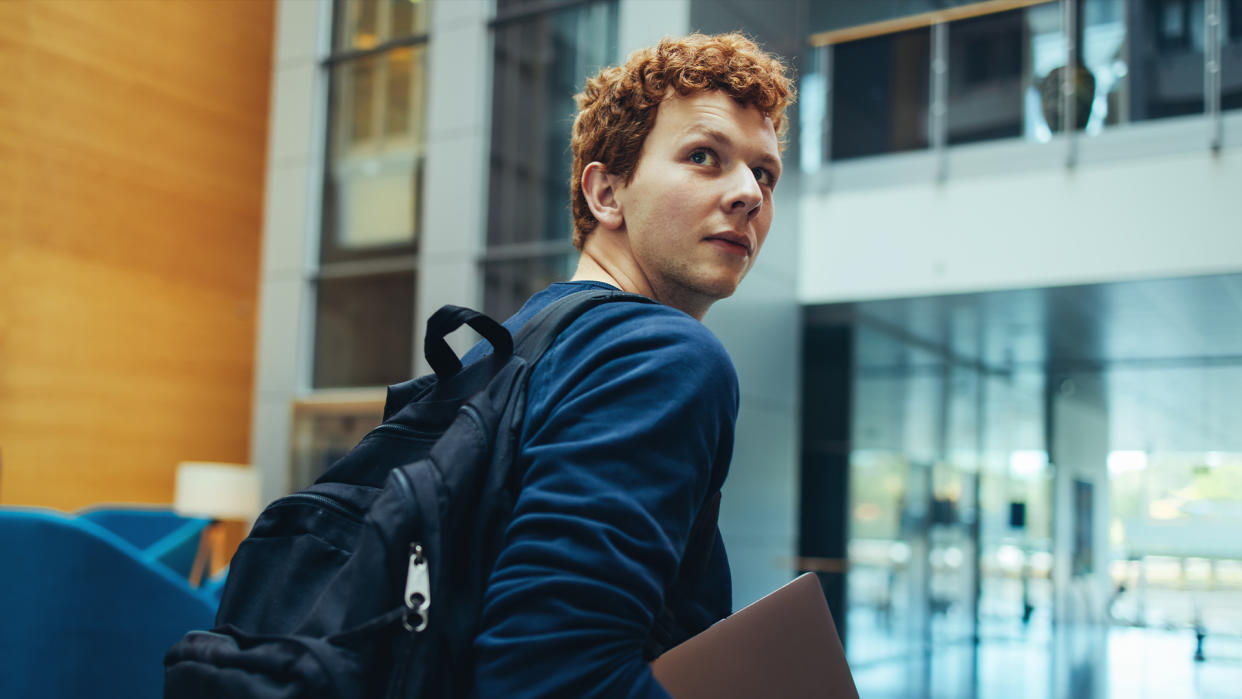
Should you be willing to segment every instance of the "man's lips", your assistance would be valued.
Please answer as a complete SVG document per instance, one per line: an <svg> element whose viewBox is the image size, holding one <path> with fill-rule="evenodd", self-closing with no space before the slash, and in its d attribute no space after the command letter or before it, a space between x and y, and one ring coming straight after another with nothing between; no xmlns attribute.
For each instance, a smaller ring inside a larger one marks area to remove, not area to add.
<svg viewBox="0 0 1242 699"><path fill-rule="evenodd" d="M707 236L706 240L736 254L747 255L751 254L751 247L748 239L743 236L724 234Z"/></svg>

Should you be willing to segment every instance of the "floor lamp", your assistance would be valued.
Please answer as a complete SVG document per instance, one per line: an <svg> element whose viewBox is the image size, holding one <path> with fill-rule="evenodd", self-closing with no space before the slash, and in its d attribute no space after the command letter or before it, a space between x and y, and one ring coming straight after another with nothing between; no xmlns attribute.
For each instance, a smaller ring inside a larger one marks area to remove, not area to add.
<svg viewBox="0 0 1242 699"><path fill-rule="evenodd" d="M182 516L208 518L210 522L203 532L189 579L191 586L198 587L212 559L222 548L220 523L228 521L252 522L259 512L259 486L257 472L248 465L212 462L183 462L177 467L173 510Z"/></svg>

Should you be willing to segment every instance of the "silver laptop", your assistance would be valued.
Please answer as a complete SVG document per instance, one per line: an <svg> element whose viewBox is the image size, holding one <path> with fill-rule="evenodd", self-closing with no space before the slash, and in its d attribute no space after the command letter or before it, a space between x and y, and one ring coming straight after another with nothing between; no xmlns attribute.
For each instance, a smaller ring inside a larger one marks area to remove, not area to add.
<svg viewBox="0 0 1242 699"><path fill-rule="evenodd" d="M658 657L651 665L655 677L675 699L792 699L838 697L859 698L819 580L808 572Z"/></svg>

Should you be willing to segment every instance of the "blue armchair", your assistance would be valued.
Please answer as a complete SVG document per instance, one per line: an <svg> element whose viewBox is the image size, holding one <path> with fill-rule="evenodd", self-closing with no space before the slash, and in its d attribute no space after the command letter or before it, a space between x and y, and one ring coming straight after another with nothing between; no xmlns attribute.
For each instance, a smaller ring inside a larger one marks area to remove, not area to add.
<svg viewBox="0 0 1242 699"><path fill-rule="evenodd" d="M212 589L192 589L183 575L162 562L187 546L186 539L197 545L197 536L166 538L184 528L186 520L163 519L168 528L162 537L138 525L139 519L97 511L75 516L42 509L0 508L0 560L5 568L0 578L0 697L157 699L162 693L164 651L190 629L212 627L218 602Z"/></svg>
<svg viewBox="0 0 1242 699"><path fill-rule="evenodd" d="M198 550L200 539L210 520L205 518L186 518L167 508L111 506L97 506L78 511L77 518L88 520L110 531L142 551L144 559L164 565L181 577L188 579Z"/></svg>

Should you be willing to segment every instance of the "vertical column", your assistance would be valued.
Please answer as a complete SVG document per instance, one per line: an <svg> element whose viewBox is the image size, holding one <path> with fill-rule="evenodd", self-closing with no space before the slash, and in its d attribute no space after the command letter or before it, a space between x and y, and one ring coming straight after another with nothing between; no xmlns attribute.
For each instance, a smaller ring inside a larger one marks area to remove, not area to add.
<svg viewBox="0 0 1242 699"><path fill-rule="evenodd" d="M976 380L975 405L975 442L974 447L976 462L975 472L969 482L969 493L964 499L969 499L969 508L961 508L968 518L964 521L967 531L969 553L964 558L970 576L968 605L971 616L971 636L976 647L980 640L980 630L979 617L981 609L982 575L981 547L982 507L981 498L983 477L986 466L987 430L989 422L988 389L991 377L987 372L980 372ZM977 663L978 658L976 653L972 660Z"/></svg>
<svg viewBox="0 0 1242 699"><path fill-rule="evenodd" d="M1062 107L1062 131L1065 135L1067 149L1066 166L1072 168L1076 166L1078 154L1076 120L1076 74L1080 58L1079 53L1080 44L1079 37L1080 32L1079 21L1080 17L1078 0L1062 0L1062 10L1066 47L1066 62L1062 77L1061 103Z"/></svg>
<svg viewBox="0 0 1242 699"><path fill-rule="evenodd" d="M1109 445L1108 405L1104 378L1100 376L1074 375L1049 382L1049 413L1045 418L1051 422L1049 448L1053 469L1053 572L1054 620L1058 622L1095 622L1102 618L1109 592L1107 527L1108 521L1108 483L1107 460Z"/></svg>
<svg viewBox="0 0 1242 699"><path fill-rule="evenodd" d="M799 552L802 569L814 569L819 577L842 639L846 637L847 569L849 530L850 455L851 449L853 390L853 327L844 326L808 328L804 343L804 388L802 436Z"/></svg>
<svg viewBox="0 0 1242 699"><path fill-rule="evenodd" d="M289 486L289 463L292 420L291 402L307 384L309 339L313 301L308 276L315 257L319 224L320 192L326 112L326 72L317 63L326 50L331 19L331 3L280 0L277 10L268 138L267 174L251 436L251 460L261 476L261 498L266 502L285 493Z"/></svg>
<svg viewBox="0 0 1242 699"><path fill-rule="evenodd" d="M485 0L442 0L431 4L427 99L426 168L422 196L425 207L422 221L414 321L414 376L430 371L421 352L425 320L441 306L447 304L478 306L482 297L478 260L482 250L488 206L488 159L490 144L490 79L492 56L488 23L492 3ZM468 348L469 338L466 333L456 333L449 339L459 353Z"/></svg>
<svg viewBox="0 0 1242 699"><path fill-rule="evenodd" d="M933 476L934 462L912 460L906 486L907 503L902 515L903 527L900 536L910 546L907 574L908 646L913 662L909 663L907 687L931 688L933 670L930 658L932 650L931 541L931 529L933 518Z"/></svg>

